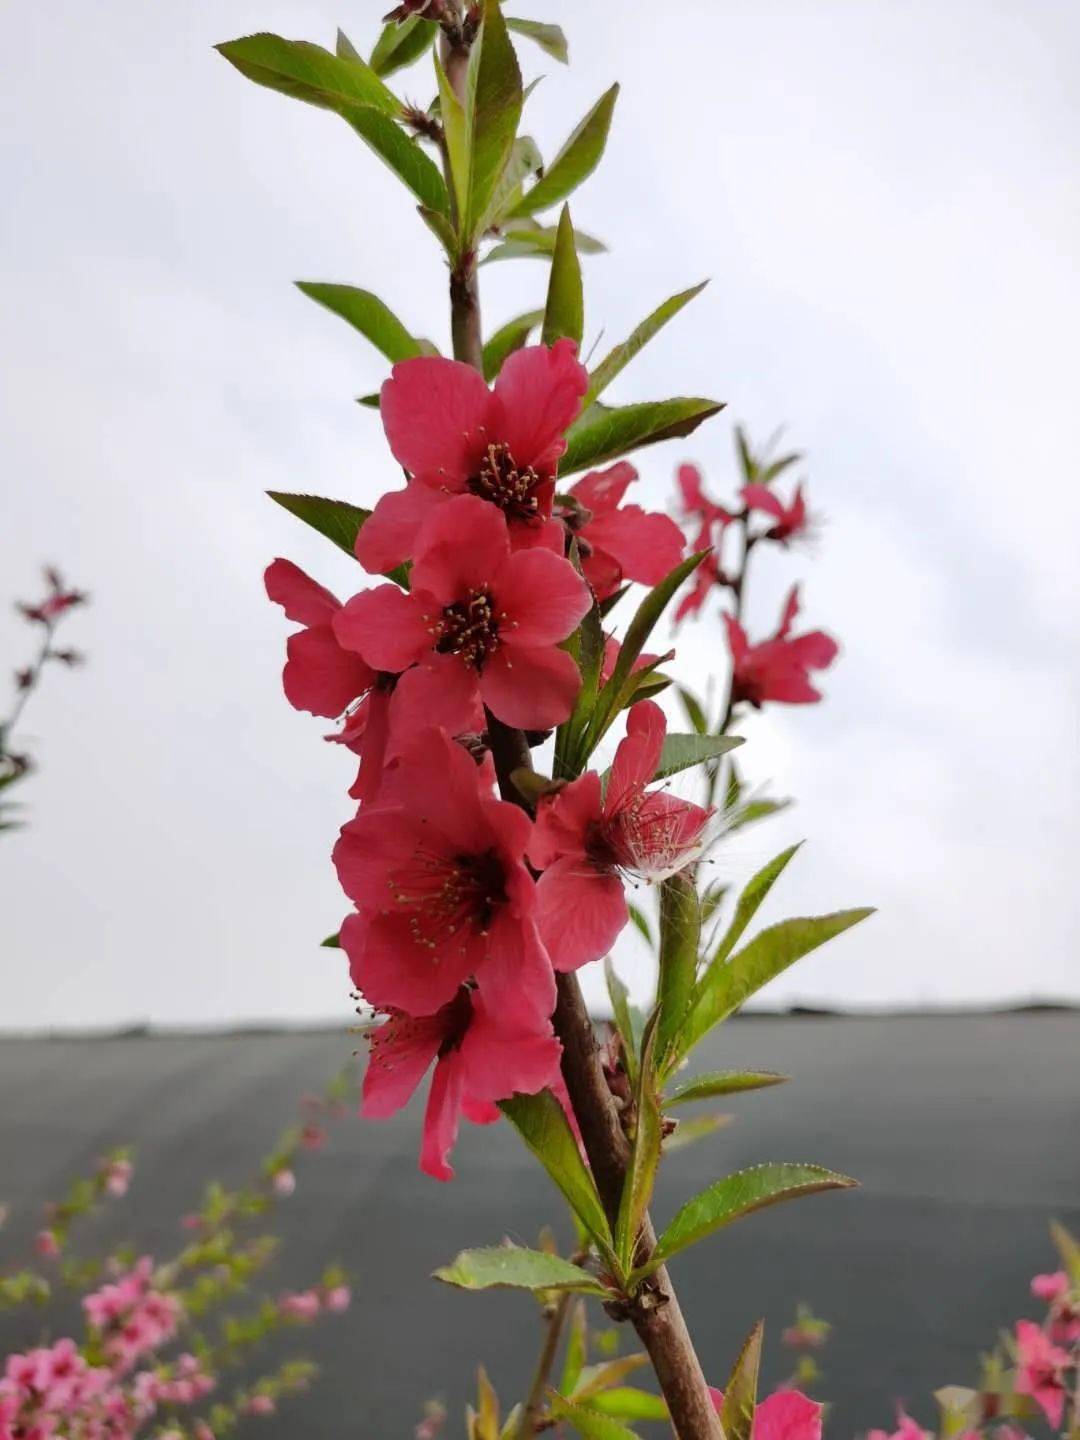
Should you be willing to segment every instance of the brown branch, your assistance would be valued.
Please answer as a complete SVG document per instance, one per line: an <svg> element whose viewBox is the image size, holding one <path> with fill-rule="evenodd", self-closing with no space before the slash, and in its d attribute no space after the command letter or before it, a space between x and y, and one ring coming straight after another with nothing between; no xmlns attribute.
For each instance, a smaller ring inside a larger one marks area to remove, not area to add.
<svg viewBox="0 0 1080 1440"><path fill-rule="evenodd" d="M574 1299L573 1293L566 1290L545 1317L545 1335L518 1430L518 1440L534 1440L545 1408L545 1398L563 1330Z"/></svg>

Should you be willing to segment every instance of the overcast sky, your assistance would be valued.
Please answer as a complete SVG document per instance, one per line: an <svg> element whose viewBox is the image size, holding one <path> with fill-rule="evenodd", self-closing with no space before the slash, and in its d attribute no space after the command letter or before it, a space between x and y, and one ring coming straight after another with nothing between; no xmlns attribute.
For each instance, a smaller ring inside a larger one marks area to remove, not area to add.
<svg viewBox="0 0 1080 1440"><path fill-rule="evenodd" d="M661 298L709 274L714 282L612 388L620 402L678 393L716 395L730 408L695 437L642 454L645 498L665 508L678 460L699 459L717 491L732 485L732 422L761 437L780 424L806 453L812 503L826 518L815 553L769 556L755 575L750 629L771 628L785 586L803 578L807 622L834 630L844 645L821 707L775 709L746 726L745 770L800 804L716 859L734 882L797 837L809 842L770 900L766 918L874 902L877 917L794 968L765 999L860 1005L982 1002L1080 995L1077 710L1077 449L1080 11L1067 0L873 0L726 3L524 0L518 11L567 25L575 64L567 71L522 42L526 74L547 73L530 106L529 128L548 157L604 87L624 82L606 162L574 199L575 219L613 247L587 265L586 344L618 340ZM2 316L0 589L31 597L40 561L54 560L95 597L67 633L92 656L85 671L51 675L22 732L40 761L28 831L0 839L0 1027L347 1017L350 1003L340 955L314 947L344 913L328 853L348 807L349 761L279 694L285 623L260 592L263 564L285 553L346 594L356 567L261 496L266 488L330 493L368 504L398 481L375 415L351 400L380 383L384 366L364 342L289 286L297 278L373 287L418 331L446 341L444 276L431 238L390 176L337 118L251 86L211 51L212 43L261 28L330 44L339 22L367 49L381 5L340 0L184 0L183 5L55 0L0 9L7 72L0 100L0 289ZM494 323L541 300L547 270L532 261L484 271L485 312ZM681 635L679 673L690 681L723 662L716 620ZM19 664L29 638L4 605L0 620L2 665ZM644 962L630 941L619 959L641 988ZM431 80L417 67L403 89L426 103Z"/></svg>

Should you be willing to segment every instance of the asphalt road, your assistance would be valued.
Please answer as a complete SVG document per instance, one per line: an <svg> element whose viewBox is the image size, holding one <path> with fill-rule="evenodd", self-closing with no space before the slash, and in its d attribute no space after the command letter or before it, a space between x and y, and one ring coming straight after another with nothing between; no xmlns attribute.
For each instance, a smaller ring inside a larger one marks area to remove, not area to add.
<svg viewBox="0 0 1080 1440"><path fill-rule="evenodd" d="M778 1333L802 1298L836 1326L824 1360L831 1435L852 1435L891 1420L896 1398L932 1424L931 1391L946 1382L965 1383L997 1328L1035 1310L1026 1290L1030 1275L1053 1264L1045 1226L1052 1215L1080 1229L1080 1013L1023 1013L997 1016L893 1018L743 1017L729 1023L700 1057L701 1069L753 1065L788 1072L792 1084L730 1101L733 1125L669 1158L654 1209L662 1221L685 1197L725 1171L766 1159L811 1160L857 1176L862 1189L806 1199L756 1215L676 1260L673 1273L708 1372L721 1384L743 1333L762 1314L769 1325L767 1380L787 1373ZM296 1194L281 1208L284 1252L269 1281L270 1290L306 1283L331 1258L350 1268L356 1297L351 1313L297 1339L322 1362L323 1374L309 1399L251 1427L269 1440L302 1435L337 1440L407 1440L426 1396L440 1396L453 1407L448 1436L463 1433L457 1414L479 1360L508 1395L523 1387L535 1355L538 1325L529 1298L510 1294L462 1295L428 1280L429 1272L464 1246L496 1242L506 1232L527 1244L553 1218L565 1236L557 1197L506 1126L467 1131L457 1151L458 1179L445 1187L420 1176L415 1165L419 1115L416 1106L395 1122L339 1122L325 1151L306 1159ZM137 1182L104 1225L162 1256L178 1240L177 1218L196 1203L203 1178L239 1182L294 1112L297 1096L319 1087L352 1052L351 1036L327 1032L204 1037L0 1041L0 1198L13 1208L0 1250L6 1258L35 1227L37 1208L111 1144L132 1143L139 1153ZM0 1315L0 1352L36 1339L39 1320Z"/></svg>

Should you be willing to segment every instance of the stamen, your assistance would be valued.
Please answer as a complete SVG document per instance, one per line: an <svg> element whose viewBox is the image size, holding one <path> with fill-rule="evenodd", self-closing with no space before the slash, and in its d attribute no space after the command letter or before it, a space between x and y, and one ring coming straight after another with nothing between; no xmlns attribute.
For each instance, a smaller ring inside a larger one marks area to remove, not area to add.
<svg viewBox="0 0 1080 1440"><path fill-rule="evenodd" d="M541 478L531 466L518 467L507 445L502 442L491 442L487 447L477 474L469 479L466 487L469 492L498 506L506 514L508 519L527 523L540 519L540 498L537 492L541 484Z"/></svg>

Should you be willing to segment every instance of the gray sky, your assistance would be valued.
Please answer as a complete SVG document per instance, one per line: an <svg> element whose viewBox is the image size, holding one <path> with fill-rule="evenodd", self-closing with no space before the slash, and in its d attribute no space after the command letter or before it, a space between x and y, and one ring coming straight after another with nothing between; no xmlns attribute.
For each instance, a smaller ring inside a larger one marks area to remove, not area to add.
<svg viewBox="0 0 1080 1440"><path fill-rule="evenodd" d="M606 163L574 200L575 220L613 246L587 266L587 339L619 340L661 298L709 274L714 283L617 381L616 401L712 393L731 408L694 438L642 454L643 498L663 509L677 460L697 458L718 490L732 482L731 421L763 436L780 423L807 453L812 502L827 517L816 555L771 556L755 577L750 629L770 629L785 586L803 577L806 619L843 639L822 707L776 709L747 726L746 769L800 805L716 858L735 881L796 837L810 841L770 900L766 918L876 902L881 914L793 969L765 998L865 1005L1080 996L1077 894L1077 424L1080 111L1074 94L1080 23L1074 4L983 0L621 4L545 0L519 12L567 25L575 64L567 71L522 42L526 73L545 72L528 125L548 156L612 79L624 82ZM315 0L188 0L180 6L58 0L0 10L8 71L0 98L0 290L2 314L0 589L32 596L40 560L55 560L95 596L68 632L93 658L85 672L54 675L23 730L43 767L31 789L32 828L2 841L2 1026L332 1017L349 1013L341 957L313 946L344 913L328 853L348 809L349 762L279 694L285 624L260 593L262 565L283 552L345 594L355 567L260 495L267 488L331 493L367 504L398 481L375 416L351 402L384 374L366 343L290 288L291 279L335 280L374 288L418 331L446 340L444 279L434 243L391 178L340 120L245 83L209 47L257 28L331 44L337 22L367 47L380 6ZM546 268L526 261L484 272L485 312L494 323L542 299ZM678 671L692 682L724 654L717 622L682 635ZM4 606L0 654L14 666L28 638ZM431 85L418 67L404 88L425 102ZM642 960L629 939L621 961L642 983Z"/></svg>

